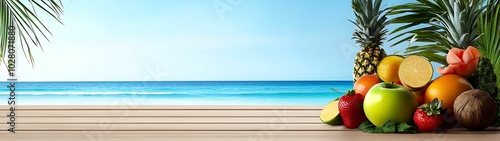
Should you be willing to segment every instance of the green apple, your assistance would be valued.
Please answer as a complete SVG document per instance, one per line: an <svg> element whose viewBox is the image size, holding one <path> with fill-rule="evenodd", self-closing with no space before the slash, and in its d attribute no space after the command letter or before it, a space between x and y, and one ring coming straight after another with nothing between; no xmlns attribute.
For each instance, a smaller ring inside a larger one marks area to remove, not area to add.
<svg viewBox="0 0 500 141"><path fill-rule="evenodd" d="M417 101L412 93L403 87L403 86L387 82L382 82L373 86L367 93L364 100L363 105L364 111L368 120L374 124L375 126L379 127L388 120L398 123L405 122L409 124L412 122L413 113L417 109L418 105Z"/></svg>

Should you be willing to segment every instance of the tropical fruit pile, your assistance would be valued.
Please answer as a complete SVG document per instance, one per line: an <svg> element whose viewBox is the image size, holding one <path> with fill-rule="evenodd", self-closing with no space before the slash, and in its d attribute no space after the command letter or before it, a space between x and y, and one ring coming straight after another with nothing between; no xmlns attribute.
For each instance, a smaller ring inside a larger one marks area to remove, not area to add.
<svg viewBox="0 0 500 141"><path fill-rule="evenodd" d="M349 129L357 129L370 133L399 133L435 132L450 128L464 127L470 130L482 130L499 122L498 86L497 77L500 71L500 32L495 30L500 30L500 16L500 5L498 0L487 1L486 6L482 0L459 1L453 0L424 0L414 3L404 4L385 9L381 8L382 0L352 0L352 5L356 21L350 21L356 25L353 37L362 49L356 54L353 73L354 87L344 95L326 105L321 113L320 118L324 123L332 125L343 125ZM415 41L428 44L408 47L403 55L387 55L381 45L388 31L385 27L391 22L408 24L395 30L400 31L419 24L423 24L424 28L408 31L391 39L410 33L415 35L402 40L411 39L410 43ZM433 23L425 23L427 20L417 20L410 17L418 15L434 15L420 18L434 19ZM431 62L440 63L445 66L434 69ZM390 20L385 16L389 14L397 15L395 19ZM444 6L437 11L433 6ZM433 77L435 71L441 75ZM489 30L497 31L491 34ZM415 12L418 8L421 13ZM426 6L431 9L424 10ZM436 30L431 32L423 30Z"/></svg>

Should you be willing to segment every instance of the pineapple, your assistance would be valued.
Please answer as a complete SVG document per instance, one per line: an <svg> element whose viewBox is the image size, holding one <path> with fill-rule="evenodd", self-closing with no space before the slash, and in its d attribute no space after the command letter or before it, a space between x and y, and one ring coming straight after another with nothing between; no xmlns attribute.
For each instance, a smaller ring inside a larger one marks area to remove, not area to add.
<svg viewBox="0 0 500 141"><path fill-rule="evenodd" d="M447 44L450 48L455 47L465 49L469 46L475 46L476 41L480 38L479 27L477 26L479 17L482 11L480 9L482 3L478 0L473 0L466 2L457 1L453 0L446 0L447 7L444 15L438 15L437 20L442 26L446 34L441 36L447 40L446 46ZM492 95L492 97L496 97L498 89L496 83L497 82L495 73L489 59L483 55L481 56L480 62L475 72L472 76L468 76L468 79L473 85L474 88L481 89L486 91ZM483 48L477 48L480 50L484 50Z"/></svg>
<svg viewBox="0 0 500 141"><path fill-rule="evenodd" d="M496 75L493 72L493 68L491 62L490 64L490 59L489 59L485 57L481 57L479 61L479 64L477 70L476 68L476 72L467 78L469 81L474 87L474 88L483 90L490 93L490 94L493 98L497 99L498 94L497 81Z"/></svg>
<svg viewBox="0 0 500 141"><path fill-rule="evenodd" d="M361 46L361 50L356 55L353 72L354 82L356 82L358 78L364 75L376 75L377 66L380 60L386 56L386 53L382 47L381 49L382 42L386 37L388 31L385 26L389 24L389 21L386 16L387 14L387 9L380 9L381 4L382 0L352 0L352 6L354 13L356 17L356 21L348 20L356 25L355 31L353 37L356 41Z"/></svg>

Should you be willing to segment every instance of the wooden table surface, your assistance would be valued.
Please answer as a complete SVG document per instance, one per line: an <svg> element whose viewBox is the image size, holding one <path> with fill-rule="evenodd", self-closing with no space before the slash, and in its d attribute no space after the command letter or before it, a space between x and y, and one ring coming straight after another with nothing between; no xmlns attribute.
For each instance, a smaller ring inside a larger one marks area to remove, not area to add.
<svg viewBox="0 0 500 141"><path fill-rule="evenodd" d="M213 141L292 141L296 140L313 141L359 140L378 140L383 141L392 140L396 141L407 140L417 141L476 140L500 140L500 128L491 127L484 131L468 131L464 129L458 129L448 130L444 133L394 134L369 134L354 130L349 130L341 126L332 126L324 124L319 120L319 113L323 107L319 106L146 106L122 105L100 106L23 106L16 107L15 128L16 134L6 131L11 127L6 123L10 120L7 116L10 112L8 106L0 106L0 122L0 141L126 141L200 141L204 140Z"/></svg>

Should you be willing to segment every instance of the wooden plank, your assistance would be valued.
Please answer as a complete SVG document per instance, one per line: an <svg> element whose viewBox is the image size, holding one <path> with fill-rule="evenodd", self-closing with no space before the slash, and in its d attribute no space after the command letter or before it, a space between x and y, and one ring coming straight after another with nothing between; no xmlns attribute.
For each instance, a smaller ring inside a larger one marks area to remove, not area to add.
<svg viewBox="0 0 500 141"><path fill-rule="evenodd" d="M100 124L16 124L16 131L65 131L69 130L76 131L86 131L84 130L93 131L204 131L208 130L223 131L260 131L258 130L267 131L275 131L282 130L284 131L292 130L306 131L304 130L315 131L322 131L326 130L330 131L341 130L345 130L344 126L331 126L324 124L277 124L273 123L261 124L114 124L105 122ZM6 124L0 124L0 129L7 129L10 127ZM7 130L2 131L7 132Z"/></svg>
<svg viewBox="0 0 500 141"><path fill-rule="evenodd" d="M50 133L44 132L30 132L26 131L13 134L0 133L3 139L10 141L24 141L28 140L47 141L133 141L141 140L154 141L232 141L293 141L300 140L323 141L342 141L346 140L363 141L367 140L384 141L400 141L404 140L419 141L443 141L447 140L460 141L476 140L487 141L496 141L500 136L499 132L487 132L483 133L473 132L458 132L446 134L434 134L430 133L412 134L368 134L357 131L275 131L271 132L261 131L223 131L201 132L194 131L184 132L153 132L149 131L131 132L91 132L81 132L77 133L65 132Z"/></svg>
<svg viewBox="0 0 500 141"><path fill-rule="evenodd" d="M254 124L240 124L242 123L234 124L183 124L179 123L165 124L117 124L110 121L97 124L16 124L16 130L19 131L336 131L349 130L342 126L332 126L324 124L280 124L276 123ZM500 128L496 127L491 127L486 130L496 131L500 131ZM6 124L0 124L0 129L7 129L10 127ZM461 127L456 129L450 129L450 131L467 131ZM7 132L6 130L3 131Z"/></svg>
<svg viewBox="0 0 500 141"><path fill-rule="evenodd" d="M230 110L260 110L264 109L275 110L285 109L294 110L321 110L324 106L308 106L286 105L17 105L16 110L60 110L93 110L91 109L98 110L190 110L195 109L200 110L207 109ZM9 110L10 106L4 105L0 105L0 111L5 111Z"/></svg>
<svg viewBox="0 0 500 141"><path fill-rule="evenodd" d="M35 124L39 123L52 124L68 124L72 123L77 124L97 124L105 122L120 124L130 123L131 124L153 124L157 123L162 124L172 123L185 124L231 124L235 123L248 124L263 124L267 123L286 124L284 123L293 124L323 124L318 117L113 117L49 117L20 117L16 118L16 124ZM8 122L9 119L6 117L0 117L0 122L3 123Z"/></svg>
<svg viewBox="0 0 500 141"><path fill-rule="evenodd" d="M219 133L230 134L253 134L260 133L264 130L250 131L238 131L233 131L136 131L137 133L144 134L215 134ZM85 134L89 133L94 134L128 134L135 131L19 131L13 135L32 135L37 133L42 134ZM338 134L336 133L359 135L359 134L380 135L378 134L374 134L364 133L356 129L346 129L342 130L338 130L330 131L332 130L310 131L268 131L277 134ZM479 134L477 135L486 134L500 134L500 130L488 130L480 131L458 130L447 130L442 134ZM431 132L426 132L424 133L417 133L420 134L428 135L431 134L438 134ZM0 132L0 135L5 135L12 134L14 133Z"/></svg>
<svg viewBox="0 0 500 141"><path fill-rule="evenodd" d="M96 124L47 124L43 123L35 124L16 124L16 131L337 131L350 130L341 125L339 126L334 126L323 124L310 124L288 123L270 123L254 124L232 123L226 124L212 123L206 124L170 123L166 124L162 123L146 124L133 124L129 123L125 124L119 124L109 121ZM490 127L484 130L487 131L500 131L500 127ZM461 128L456 128L452 129L447 129L447 131L468 131L467 129ZM7 129L11 127L7 124L0 124L0 129ZM0 132L7 132L7 130L0 130Z"/></svg>
<svg viewBox="0 0 500 141"><path fill-rule="evenodd" d="M222 133L243 134L255 134L261 132L260 130L258 131L137 131L137 133L146 134L213 134ZM103 133L104 134L127 134L132 132L130 131L20 131L13 134L16 135L33 135L37 133L44 134L82 134L86 133L97 134ZM350 130L346 129L347 130L337 131L284 131L273 131L273 133L282 134L280 133L287 134L291 133L296 134L302 134L300 133L309 134L330 134L336 132L342 132L346 134L357 134L362 133L354 129ZM5 135L12 134L12 133L1 132L0 135ZM454 131L457 132L463 132L461 131ZM492 131L486 131L489 132L494 132Z"/></svg>
<svg viewBox="0 0 500 141"><path fill-rule="evenodd" d="M69 110L66 109L62 110L46 110L20 111L16 111L15 115L18 117L43 117L47 116L68 117L80 117L97 116L101 117L104 116L123 117L127 116L142 117L150 117L173 116L229 116L227 117L236 116L302 116L300 117L309 116L319 116L321 110L222 110L218 109L188 110ZM1 111L0 115L9 115L10 112L6 111Z"/></svg>
<svg viewBox="0 0 500 141"><path fill-rule="evenodd" d="M497 140L500 136L500 127L490 127L486 131L472 132L462 128L447 130L445 134L431 134L427 133L415 134L368 134L355 130L348 130L341 126L332 126L321 123L319 116L322 107L318 106L197 106L128 106L124 105L78 106L19 106L16 110L16 134L4 130L10 127L4 122L9 119L4 116L0 116L0 122L5 123L0 125L0 140L13 141L35 140L40 141L130 141L142 140L155 141L165 140L180 141L197 141L201 140L216 141L236 141L240 140L251 141L262 141L266 140L279 141L307 140L322 141L349 140L363 140L370 139L384 141L416 140ZM0 115L8 115L7 106L0 107Z"/></svg>

